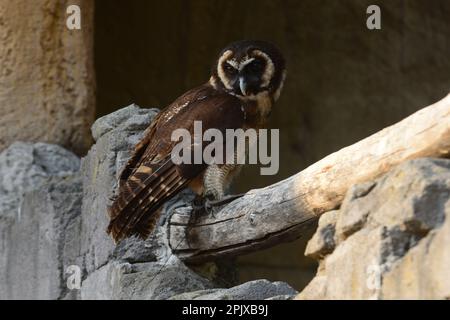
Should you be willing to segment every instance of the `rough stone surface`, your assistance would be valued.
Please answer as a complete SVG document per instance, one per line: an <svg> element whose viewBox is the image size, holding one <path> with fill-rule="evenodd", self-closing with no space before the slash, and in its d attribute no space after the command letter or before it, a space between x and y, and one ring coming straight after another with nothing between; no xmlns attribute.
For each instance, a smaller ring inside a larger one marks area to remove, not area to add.
<svg viewBox="0 0 450 320"><path fill-rule="evenodd" d="M7 149L0 153L0 220L14 220L24 195L27 192L38 189L48 181L51 177L62 177L70 175L79 170L80 164L80 160L72 153L60 147L43 143L38 143L34 144L21 142L16 142Z"/></svg>
<svg viewBox="0 0 450 320"><path fill-rule="evenodd" d="M69 292L66 283L66 268L71 265L79 265L80 261L77 259L79 248L79 224L77 220L79 216L81 205L81 181L78 176L71 176L64 178L56 178L38 190L25 195L20 214L12 227L7 232L7 242L8 250L6 256L5 280L6 290L1 292L7 299L50 299L73 298L77 296L77 291Z"/></svg>
<svg viewBox="0 0 450 320"><path fill-rule="evenodd" d="M450 223L450 160L438 159L418 159L404 163L374 182L356 186L349 191L340 209L327 214L321 217L318 230L308 245L307 254L319 260L320 264L316 276L306 288L298 295L297 299L403 299L408 298L425 299L448 299L450 295L450 279L447 272L450 261L449 239ZM326 244L334 243L336 248Z"/></svg>
<svg viewBox="0 0 450 320"><path fill-rule="evenodd" d="M13 208L18 208L21 199L26 192L37 189L48 181L49 178L56 176L62 177L78 171L80 164L80 160L72 153L58 146L42 143L38 143L34 144L21 142L16 142L0 154L0 218L4 217L10 213L14 212Z"/></svg>
<svg viewBox="0 0 450 320"><path fill-rule="evenodd" d="M204 278L196 274L188 268L180 261L172 256L169 262L133 263L135 264L116 262L109 263L89 275L83 283L81 290L81 299L109 299L142 300L156 299L157 300L166 299L176 294L182 293L187 291L211 288L212 284Z"/></svg>
<svg viewBox="0 0 450 320"><path fill-rule="evenodd" d="M309 241L305 251L305 255L316 258L316 259L322 257L327 254L333 251L335 247L335 227L337 216L337 211L331 211L324 213L319 221L317 232L313 235L312 239Z"/></svg>
<svg viewBox="0 0 450 320"><path fill-rule="evenodd" d="M190 292L186 292L182 294L171 297L171 300L260 300L272 298L277 299L285 299L294 295L298 292L287 284L283 282L272 282L263 279L259 280L250 281L240 285L227 289L218 289L202 290Z"/></svg>
<svg viewBox="0 0 450 320"><path fill-rule="evenodd" d="M90 135L89 128L93 121L95 112L94 100L95 81L93 63L93 0L41 0L31 3L26 0L0 0L0 112L5 116L0 117L0 152L15 141L46 142L62 145L79 154L86 152L92 142ZM66 27L67 7L73 4L79 5L81 12L81 30L70 30Z"/></svg>
<svg viewBox="0 0 450 320"><path fill-rule="evenodd" d="M116 112L98 119L92 127L93 136L96 142L82 162L83 184L82 229L81 247L82 253L85 257L84 264L87 273L90 273L106 264L112 258L122 259L130 261L149 261L156 260L154 246L158 244L153 236L144 242L133 238L126 239L117 247L106 232L109 219L107 216L106 211L116 183L118 174L129 156L129 152L139 140L143 131L150 123L158 111L154 109L141 109L133 104Z"/></svg>
<svg viewBox="0 0 450 320"><path fill-rule="evenodd" d="M271 297L264 300L292 300L297 296L295 295L279 295L277 296Z"/></svg>
<svg viewBox="0 0 450 320"><path fill-rule="evenodd" d="M58 146L41 143L18 143L13 144L0 155L0 299L58 299L69 295L64 284L64 267L76 262L69 257L76 257L78 232L75 221L81 210L81 181L77 174L80 164L79 159L73 154Z"/></svg>

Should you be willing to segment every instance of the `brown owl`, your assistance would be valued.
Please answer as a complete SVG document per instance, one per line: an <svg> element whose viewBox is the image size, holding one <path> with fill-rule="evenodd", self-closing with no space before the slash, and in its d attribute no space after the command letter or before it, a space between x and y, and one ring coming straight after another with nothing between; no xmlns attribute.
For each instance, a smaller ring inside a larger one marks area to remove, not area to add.
<svg viewBox="0 0 450 320"><path fill-rule="evenodd" d="M240 164L209 164L205 163L187 164L175 164L171 158L171 152L178 142L171 139L173 131L181 128L193 131L195 121L201 121L203 130L214 128L224 133L226 129L258 129L264 126L275 102L279 97L286 76L285 61L281 53L275 46L268 42L244 40L232 43L223 49L213 67L211 76L208 82L185 93L159 113L145 132L143 138L136 146L132 156L120 175L118 194L109 208L110 222L107 230L116 242L135 234L145 239L152 231L159 217L161 207L165 202L188 186L201 198L216 201L224 198L224 190L238 172Z"/></svg>

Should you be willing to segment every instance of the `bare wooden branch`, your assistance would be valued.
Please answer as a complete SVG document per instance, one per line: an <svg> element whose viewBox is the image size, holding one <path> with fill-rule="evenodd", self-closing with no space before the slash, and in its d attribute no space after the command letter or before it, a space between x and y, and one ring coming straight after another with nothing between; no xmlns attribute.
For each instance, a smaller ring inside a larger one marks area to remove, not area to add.
<svg viewBox="0 0 450 320"><path fill-rule="evenodd" d="M339 206L351 185L375 179L400 163L410 159L425 157L448 157L450 153L450 94L442 100L417 112L405 119L367 138L334 153L285 180L264 188L249 191L245 196L225 206L214 217L202 217L193 225L188 226L190 211L186 208L178 210L172 217L169 224L169 243L175 254L185 261L196 262L208 260L229 255L237 255L300 237L306 225L317 218L323 213Z"/></svg>

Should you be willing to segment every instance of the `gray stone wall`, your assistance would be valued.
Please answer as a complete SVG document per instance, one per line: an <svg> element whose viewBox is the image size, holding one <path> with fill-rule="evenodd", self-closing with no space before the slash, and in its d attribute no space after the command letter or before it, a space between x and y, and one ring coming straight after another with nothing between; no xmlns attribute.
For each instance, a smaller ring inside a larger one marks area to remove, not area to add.
<svg viewBox="0 0 450 320"><path fill-rule="evenodd" d="M77 243L76 239L79 234L76 221L79 217L82 197L81 180L79 174L80 158L58 146L41 143L36 144L16 142L0 154L0 299L37 299L55 299L63 297L67 292L61 280L64 272L64 266L75 262L71 257L76 257Z"/></svg>

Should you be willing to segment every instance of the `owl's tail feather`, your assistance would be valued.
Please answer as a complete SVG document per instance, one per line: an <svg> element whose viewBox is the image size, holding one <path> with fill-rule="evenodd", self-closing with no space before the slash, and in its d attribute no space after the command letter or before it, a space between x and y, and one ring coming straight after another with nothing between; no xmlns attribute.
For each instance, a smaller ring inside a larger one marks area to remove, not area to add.
<svg viewBox="0 0 450 320"><path fill-rule="evenodd" d="M146 239L154 229L159 218L161 213L161 206L167 201L178 193L182 189L185 187L188 181L182 178L177 174L173 174L170 181L166 181L167 190L161 189L160 194L155 197L162 198L164 192L164 200L160 200L155 203L149 202L141 212L145 215L140 222L136 224L133 231L136 234L143 239ZM154 210L158 211L151 215L144 214L147 212L153 212Z"/></svg>
<svg viewBox="0 0 450 320"><path fill-rule="evenodd" d="M113 203L108 211L111 218L107 231L113 238L118 243L126 237L136 233L142 237L147 236L152 231L160 213L158 210L164 202L174 195L177 191L183 187L186 182L178 173L175 165L169 160L161 164L153 164L146 166L143 165L134 172L123 184L119 193L120 195Z"/></svg>

